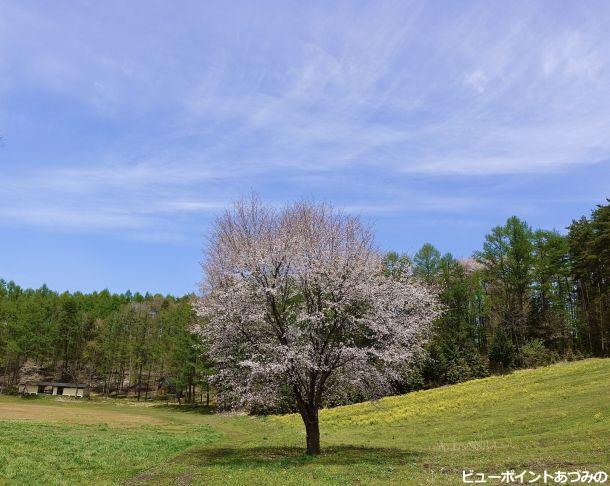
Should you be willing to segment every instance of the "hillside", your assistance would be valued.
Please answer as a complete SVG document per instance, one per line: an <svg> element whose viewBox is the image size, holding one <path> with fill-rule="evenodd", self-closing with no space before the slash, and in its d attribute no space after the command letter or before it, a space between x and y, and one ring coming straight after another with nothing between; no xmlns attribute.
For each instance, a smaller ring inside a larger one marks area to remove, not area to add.
<svg viewBox="0 0 610 486"><path fill-rule="evenodd" d="M0 398L0 416L3 440L0 444L0 477L15 483L32 484L44 478L56 482L80 479L110 484L130 480L155 484L394 484L462 484L461 472L464 468L497 475L508 469L542 471L610 470L610 360L592 359L494 377L321 412L323 455L315 459L303 455L304 432L298 416L258 418L239 416L208 415L175 407L140 405L117 401L85 402ZM72 459L65 462L67 452Z"/></svg>
<svg viewBox="0 0 610 486"><path fill-rule="evenodd" d="M387 478L417 478L421 481L432 480L432 472L459 472L465 468L492 474L508 469L523 470L601 468L610 474L610 360L592 359L531 370L521 370L505 376L499 376L348 406L323 411L321 416L322 428L326 433L326 441L335 444L355 444L372 448L395 448L406 451L412 458L412 465L389 466L393 471ZM280 421L299 424L293 417L283 417ZM449 479L441 473L441 484Z"/></svg>

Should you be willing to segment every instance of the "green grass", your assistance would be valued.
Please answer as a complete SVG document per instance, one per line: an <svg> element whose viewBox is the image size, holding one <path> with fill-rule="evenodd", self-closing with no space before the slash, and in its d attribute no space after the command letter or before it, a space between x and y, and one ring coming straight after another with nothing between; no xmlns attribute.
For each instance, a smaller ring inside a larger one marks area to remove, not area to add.
<svg viewBox="0 0 610 486"><path fill-rule="evenodd" d="M149 425L136 429L112 429L105 425L63 425L39 423L7 422L0 423L0 437L12 446L2 448L0 455L0 464L7 464L0 470L5 477L29 484L72 482L94 477L97 483L130 478L147 466L152 466L172 455L191 447L213 441L218 436L209 427L197 426L190 431L182 430L168 431L161 427Z"/></svg>
<svg viewBox="0 0 610 486"><path fill-rule="evenodd" d="M153 407L118 401L82 401L58 402L52 399L30 400L0 397L0 476L12 484L58 484L67 482L236 485L249 484L439 484L461 484L462 468L495 475L507 469L541 471L610 470L610 360L592 359L489 378L321 412L322 455L313 459L303 454L304 430L297 416L259 418L207 414L205 410L160 406Z"/></svg>

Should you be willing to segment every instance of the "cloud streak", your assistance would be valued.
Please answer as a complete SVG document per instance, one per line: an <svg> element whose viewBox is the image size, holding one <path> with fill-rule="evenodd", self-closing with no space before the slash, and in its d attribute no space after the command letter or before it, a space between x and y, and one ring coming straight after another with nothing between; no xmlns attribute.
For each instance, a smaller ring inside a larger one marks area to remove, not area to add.
<svg viewBox="0 0 610 486"><path fill-rule="evenodd" d="M348 208L375 215L445 210L466 212L488 202L485 195L466 194L457 181L452 187L445 179L485 178L492 186L499 177L556 173L604 163L610 159L610 96L610 34L605 27L610 17L610 7L604 2L559 7L545 2L516 5L486 1L465 6L452 3L291 4L280 3L256 9L248 3L223 6L193 2L178 10L156 2L126 7L121 2L47 8L24 2L3 2L0 24L0 121L8 144L0 149L1 196L0 221L18 224L139 232L165 226L176 234L186 233L243 192L256 188L274 202L314 194ZM412 181L423 178L434 182L422 187Z"/></svg>

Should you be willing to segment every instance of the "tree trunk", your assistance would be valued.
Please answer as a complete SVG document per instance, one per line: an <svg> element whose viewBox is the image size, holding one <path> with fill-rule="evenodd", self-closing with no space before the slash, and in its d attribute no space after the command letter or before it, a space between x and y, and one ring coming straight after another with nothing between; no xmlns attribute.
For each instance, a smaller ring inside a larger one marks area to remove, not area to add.
<svg viewBox="0 0 610 486"><path fill-rule="evenodd" d="M150 386L151 369L152 365L149 365L147 378L146 382L146 386L145 399L147 400L148 398Z"/></svg>
<svg viewBox="0 0 610 486"><path fill-rule="evenodd" d="M143 365L141 361L139 368L138 378L137 387L137 400L139 403L141 395L142 375L142 369Z"/></svg>
<svg viewBox="0 0 610 486"><path fill-rule="evenodd" d="M307 455L319 455L321 451L320 448L320 438L318 414L318 408L311 406L305 406L301 413L302 418L306 429L306 433Z"/></svg>

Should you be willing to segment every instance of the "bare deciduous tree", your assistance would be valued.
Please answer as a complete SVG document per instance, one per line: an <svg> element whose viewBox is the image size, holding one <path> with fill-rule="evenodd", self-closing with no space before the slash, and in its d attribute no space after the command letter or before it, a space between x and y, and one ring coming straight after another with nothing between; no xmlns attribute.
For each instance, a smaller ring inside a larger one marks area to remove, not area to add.
<svg viewBox="0 0 610 486"><path fill-rule="evenodd" d="M254 197L248 201L238 203L218 219L207 252L201 298L194 304L206 323L200 330L218 367L219 402L244 409L259 405L270 406L289 398L301 415L306 428L308 454L320 454L318 411L329 398L335 402L357 392L359 396L379 396L391 392L391 383L421 349L428 325L441 311L433 293L407 273L399 279L384 275L382 257L373 244L372 233L356 218L347 216L327 205L302 202L277 210L265 207Z"/></svg>

